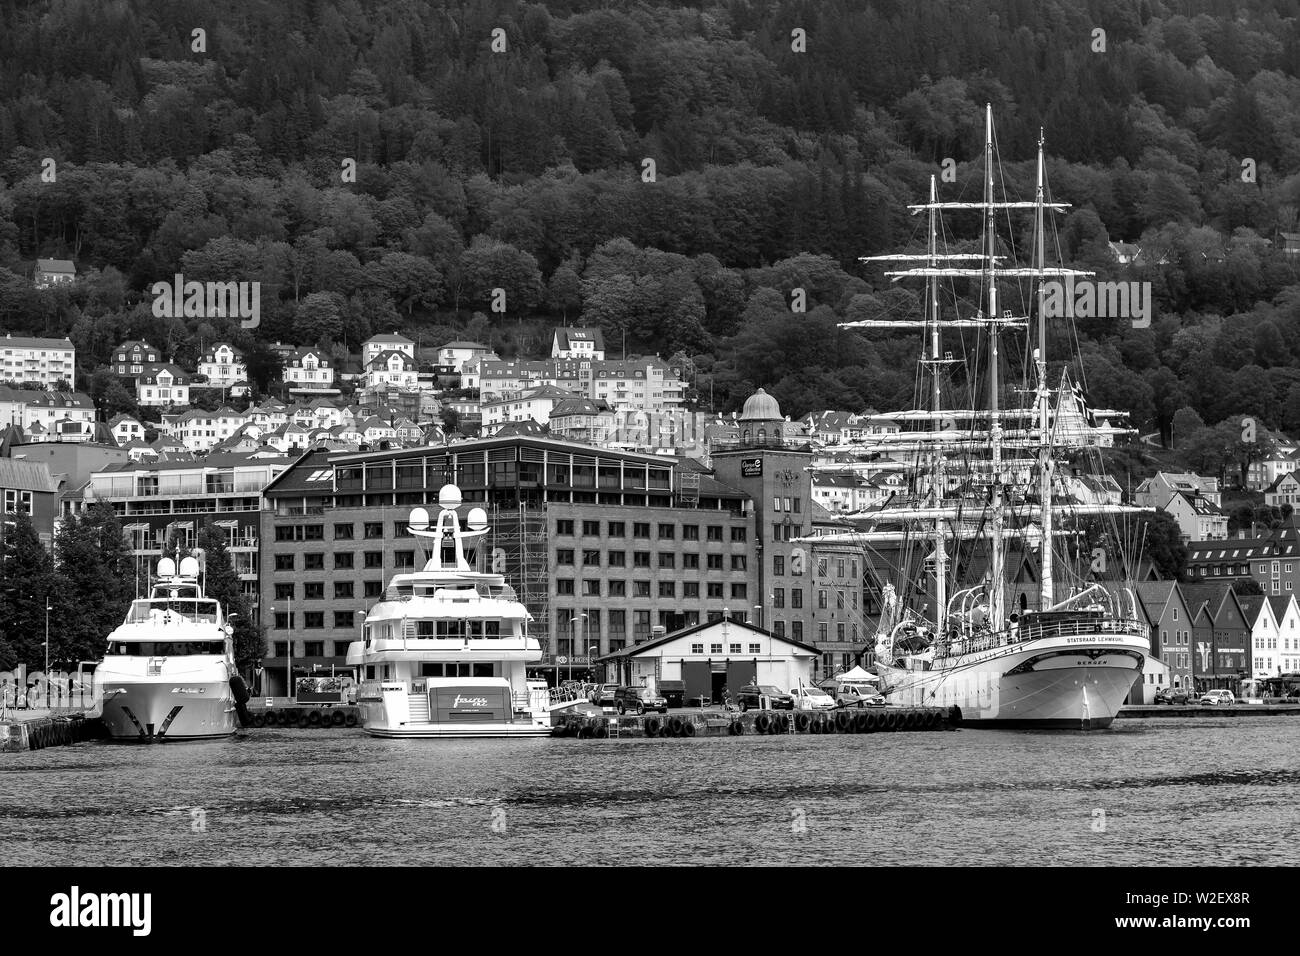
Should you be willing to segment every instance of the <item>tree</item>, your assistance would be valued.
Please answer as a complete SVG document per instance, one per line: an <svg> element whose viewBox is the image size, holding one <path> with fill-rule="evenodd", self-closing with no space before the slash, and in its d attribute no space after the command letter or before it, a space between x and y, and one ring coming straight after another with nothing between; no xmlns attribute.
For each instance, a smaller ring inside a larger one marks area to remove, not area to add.
<svg viewBox="0 0 1300 956"><path fill-rule="evenodd" d="M1257 595L1263 595L1265 592L1261 584L1254 577L1246 577L1244 578L1237 578L1231 581L1230 585L1232 589L1237 596Z"/></svg>
<svg viewBox="0 0 1300 956"><path fill-rule="evenodd" d="M33 526L30 516L23 512L18 512L0 526L0 669L8 670L21 663L31 668L44 669L45 602L54 596L55 576L52 558ZM58 623L52 614L51 625Z"/></svg>
<svg viewBox="0 0 1300 956"><path fill-rule="evenodd" d="M98 660L103 656L107 635L120 624L133 597L133 561L120 522L109 503L97 502L82 513L65 518L54 538L60 611L57 631L51 630L51 658L70 665L80 660Z"/></svg>
<svg viewBox="0 0 1300 956"><path fill-rule="evenodd" d="M250 673L256 662L265 655L265 635L263 627L255 623L247 599L243 593L240 580L234 569L226 544L225 533L209 521L205 521L196 538L196 544L203 557L204 592L207 597L217 600L225 610L226 619L232 626L237 670L245 674Z"/></svg>
<svg viewBox="0 0 1300 956"><path fill-rule="evenodd" d="M1149 515L1143 515L1139 520L1137 540L1141 543L1143 558L1149 558L1164 580L1182 580L1188 559L1188 550L1182 539L1181 530L1176 520L1166 512L1158 511Z"/></svg>
<svg viewBox="0 0 1300 956"><path fill-rule="evenodd" d="M294 321L294 331L299 342L306 344L313 344L325 341L336 341L341 337L344 327L344 320L343 316L344 304L339 295L332 292L315 292L305 297L299 302Z"/></svg>
<svg viewBox="0 0 1300 956"><path fill-rule="evenodd" d="M478 234L460 257L460 267L467 294L475 307L491 306L493 302L494 290L499 288L505 291L505 307L508 312L517 315L531 310L542 299L543 285L536 258L508 243Z"/></svg>
<svg viewBox="0 0 1300 956"><path fill-rule="evenodd" d="M436 305L443 291L443 280L437 269L427 259L404 252L391 252L384 255L379 261L370 263L365 270L373 282L390 295L399 308L404 307L409 317L417 304L428 309Z"/></svg>
<svg viewBox="0 0 1300 956"><path fill-rule="evenodd" d="M244 360L250 384L257 393L264 394L268 392L272 382L278 380L282 371L283 360L280 353L260 340L244 351Z"/></svg>

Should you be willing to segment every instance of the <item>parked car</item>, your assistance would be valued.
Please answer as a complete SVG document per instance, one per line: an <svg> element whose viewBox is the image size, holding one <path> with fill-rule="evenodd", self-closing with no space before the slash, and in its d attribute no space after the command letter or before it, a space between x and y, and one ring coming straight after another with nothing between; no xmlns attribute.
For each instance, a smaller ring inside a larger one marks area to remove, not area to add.
<svg viewBox="0 0 1300 956"><path fill-rule="evenodd" d="M594 687L588 694L588 700L593 703L599 706L614 706L615 702L615 694L619 685L615 683L605 683Z"/></svg>
<svg viewBox="0 0 1300 956"><path fill-rule="evenodd" d="M623 686L616 689L614 696L614 705L620 715L632 711L639 715L651 710L666 714L668 709L666 698L650 692L647 688L641 687Z"/></svg>
<svg viewBox="0 0 1300 956"><path fill-rule="evenodd" d="M1203 706L1234 705L1235 701L1235 696L1230 690L1224 689L1211 689L1201 696L1200 703Z"/></svg>
<svg viewBox="0 0 1300 956"><path fill-rule="evenodd" d="M1192 701L1193 697L1191 693L1183 688L1162 688L1155 694L1154 703L1159 704L1186 704Z"/></svg>
<svg viewBox="0 0 1300 956"><path fill-rule="evenodd" d="M769 709L776 709L794 710L794 698L789 694L783 692L773 685L750 685L740 689L737 698L737 703L743 712L752 707L756 708L760 707L760 697L767 697Z"/></svg>
<svg viewBox="0 0 1300 956"><path fill-rule="evenodd" d="M885 706L885 699L873 684L856 683L840 683L835 698L839 705L849 707Z"/></svg>
<svg viewBox="0 0 1300 956"><path fill-rule="evenodd" d="M833 709L838 705L834 697L819 687L813 686L792 687L790 693L794 700L794 709L804 711L822 710Z"/></svg>

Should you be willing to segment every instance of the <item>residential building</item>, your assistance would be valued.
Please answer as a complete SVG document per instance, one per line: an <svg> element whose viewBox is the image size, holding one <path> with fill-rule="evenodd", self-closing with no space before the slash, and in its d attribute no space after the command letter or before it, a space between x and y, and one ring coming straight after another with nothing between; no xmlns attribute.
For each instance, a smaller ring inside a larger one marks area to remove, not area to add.
<svg viewBox="0 0 1300 956"><path fill-rule="evenodd" d="M70 384L75 381L76 350L69 338L59 339L16 336L7 333L0 343L0 382L7 381L21 387L34 386L49 387L62 381Z"/></svg>
<svg viewBox="0 0 1300 956"><path fill-rule="evenodd" d="M335 377L334 361L328 353L314 348L295 348L280 349L283 357L282 378L290 394L307 395L339 395L339 390L334 387Z"/></svg>
<svg viewBox="0 0 1300 956"><path fill-rule="evenodd" d="M1188 607L1193 615L1194 679L1197 692L1215 688L1226 688L1237 692L1241 679L1251 675L1251 626L1241 602L1230 583L1221 582L1179 584Z"/></svg>
<svg viewBox="0 0 1300 956"><path fill-rule="evenodd" d="M1192 473L1159 472L1155 475L1141 482L1134 493L1134 502L1141 507L1163 508L1176 493L1182 493L1194 500L1200 498L1217 507L1222 507L1221 489L1217 478L1203 476Z"/></svg>
<svg viewBox="0 0 1300 956"><path fill-rule="evenodd" d="M1264 669L1270 671L1269 676L1278 676L1285 672L1298 670L1292 662L1300 653L1300 608L1294 595L1276 596L1269 595L1268 600L1276 626L1276 636L1267 641L1261 640L1259 646L1253 647L1252 656L1264 659ZM1255 676L1265 676L1261 673Z"/></svg>
<svg viewBox="0 0 1300 956"><path fill-rule="evenodd" d="M606 401L612 408L655 411L683 404L685 387L675 370L657 358L642 358L623 361L592 362L590 384L587 394L590 398Z"/></svg>
<svg viewBox="0 0 1300 956"><path fill-rule="evenodd" d="M550 433L558 438L594 444L605 445L617 431L618 415L603 401L596 401L583 397L575 397L554 402L549 414ZM508 401L501 403L508 405Z"/></svg>
<svg viewBox="0 0 1300 956"><path fill-rule="evenodd" d="M554 407L582 397L576 393L549 385L545 385L508 397L481 402L482 431L485 436L493 434L499 426L507 422L519 422L531 420L541 424L549 423Z"/></svg>
<svg viewBox="0 0 1300 956"><path fill-rule="evenodd" d="M438 364L441 368L451 370L458 374L463 374L467 365L477 364L480 360L495 357L495 353L487 346L480 343L467 341L454 341L442 346L438 351Z"/></svg>
<svg viewBox="0 0 1300 956"><path fill-rule="evenodd" d="M142 406L161 407L189 405L190 376L177 366L172 364L147 366L137 378L136 383L137 403Z"/></svg>
<svg viewBox="0 0 1300 956"><path fill-rule="evenodd" d="M160 430L178 441L190 452L205 453L230 438L247 423L247 417L226 405L214 411L193 408L174 414L163 414Z"/></svg>
<svg viewBox="0 0 1300 956"><path fill-rule="evenodd" d="M163 360L161 352L142 340L129 340L122 343L114 350L110 367L117 376L133 378L143 373L148 366L160 364Z"/></svg>
<svg viewBox="0 0 1300 956"><path fill-rule="evenodd" d="M118 414L111 419L108 424L109 431L119 446L125 448L129 443L137 441L143 442L145 437L145 427L137 418L124 414Z"/></svg>
<svg viewBox="0 0 1300 956"><path fill-rule="evenodd" d="M1300 530L1296 525L1297 516L1293 514L1288 520L1273 530L1255 538L1240 538L1217 541L1195 541L1188 544L1187 574L1192 581L1253 577L1267 594L1276 596L1295 593L1300 576Z"/></svg>
<svg viewBox="0 0 1300 956"><path fill-rule="evenodd" d="M1279 653L1277 649L1281 631L1277 605L1266 595L1241 595L1239 600L1247 620L1251 625L1250 648L1250 675L1256 679L1275 676L1279 673L1278 662ZM1284 618L1286 609L1283 605L1282 609Z"/></svg>
<svg viewBox="0 0 1300 956"><path fill-rule="evenodd" d="M226 342L219 342L200 356L198 364L198 374L206 378L210 386L227 388L247 381L247 370L242 353Z"/></svg>
<svg viewBox="0 0 1300 956"><path fill-rule="evenodd" d="M398 351L403 353L414 362L415 358L415 344L412 340L394 332L372 336L362 344L361 362L364 369L378 356L388 351Z"/></svg>
<svg viewBox="0 0 1300 956"><path fill-rule="evenodd" d="M607 358L602 331L597 328L555 328L553 335L551 357L565 359L584 359L590 361L603 361Z"/></svg>
<svg viewBox="0 0 1300 956"><path fill-rule="evenodd" d="M45 462L10 458L0 458L0 545L10 532L15 514L24 513L30 517L34 528L43 543L50 548L52 544L58 510L59 485Z"/></svg>
<svg viewBox="0 0 1300 956"><path fill-rule="evenodd" d="M1300 479L1295 472L1285 472L1276 478L1265 491L1265 504L1271 507L1291 506L1293 510L1300 504Z"/></svg>
<svg viewBox="0 0 1300 956"><path fill-rule="evenodd" d="M33 441L90 441L93 437L96 411L92 400L84 393L28 389L15 389L0 385L0 424L18 425Z"/></svg>
<svg viewBox="0 0 1300 956"><path fill-rule="evenodd" d="M1251 462L1248 467L1246 477L1246 489L1252 491L1263 491L1271 486L1280 475L1296 471L1300 463L1300 447L1288 437L1280 432L1268 430L1259 425L1260 436L1268 441L1270 451L1263 459Z"/></svg>
<svg viewBox="0 0 1300 956"><path fill-rule="evenodd" d="M418 384L418 374L414 358L406 352L394 349L377 353L366 362L365 384L368 389L394 387L409 389L416 388Z"/></svg>
<svg viewBox="0 0 1300 956"><path fill-rule="evenodd" d="M61 284L70 284L76 280L76 269L73 260L55 259L44 259L38 258L33 273L34 286L39 289L46 289Z"/></svg>
<svg viewBox="0 0 1300 956"><path fill-rule="evenodd" d="M1194 619L1177 581L1140 581L1134 587L1152 626L1151 651L1169 666L1171 687L1194 689L1192 640Z"/></svg>
<svg viewBox="0 0 1300 956"><path fill-rule="evenodd" d="M1228 536L1228 518L1221 508L1200 497L1193 498L1181 491L1177 491L1169 498L1161 509L1171 515L1179 525L1181 535L1183 542L1225 540Z"/></svg>

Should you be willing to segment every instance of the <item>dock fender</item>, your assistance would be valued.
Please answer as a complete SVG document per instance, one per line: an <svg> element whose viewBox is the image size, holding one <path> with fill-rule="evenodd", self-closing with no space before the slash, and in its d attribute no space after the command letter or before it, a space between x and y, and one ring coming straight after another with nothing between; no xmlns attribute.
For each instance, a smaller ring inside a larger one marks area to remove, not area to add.
<svg viewBox="0 0 1300 956"><path fill-rule="evenodd" d="M804 712L800 712L795 717L795 721L796 729L800 732L808 732L811 722L810 716Z"/></svg>
<svg viewBox="0 0 1300 956"><path fill-rule="evenodd" d="M242 705L247 703L251 696L246 684L240 675L234 673L229 680L229 684L232 690L235 700L238 705Z"/></svg>
<svg viewBox="0 0 1300 956"><path fill-rule="evenodd" d="M312 708L307 714L306 723L311 727L319 727L321 723L321 711Z"/></svg>
<svg viewBox="0 0 1300 956"><path fill-rule="evenodd" d="M949 708L948 715L948 720L951 725L958 726L962 723L962 713L961 708L957 705L953 705Z"/></svg>
<svg viewBox="0 0 1300 956"><path fill-rule="evenodd" d="M356 727L358 722L357 715L353 712L349 711L345 716L345 727Z"/></svg>
<svg viewBox="0 0 1300 956"><path fill-rule="evenodd" d="M661 722L659 718L655 717L650 717L645 720L644 727L646 737L653 737L658 736L661 728Z"/></svg>
<svg viewBox="0 0 1300 956"><path fill-rule="evenodd" d="M771 719L766 713L760 713L755 719L754 725L757 733L762 734L768 733L771 725Z"/></svg>
<svg viewBox="0 0 1300 956"><path fill-rule="evenodd" d="M736 736L742 736L745 732L745 724L739 719L737 719L732 722L731 728L732 727Z"/></svg>
<svg viewBox="0 0 1300 956"><path fill-rule="evenodd" d="M346 721L346 714L341 710L336 709L331 711L330 718L330 722L332 726L343 726Z"/></svg>
<svg viewBox="0 0 1300 956"><path fill-rule="evenodd" d="M682 735L683 729L683 722L679 716L672 716L667 723L672 736L677 737Z"/></svg>
<svg viewBox="0 0 1300 956"><path fill-rule="evenodd" d="M852 717L847 711L841 710L836 714L835 721L837 733L848 733L851 723Z"/></svg>
<svg viewBox="0 0 1300 956"><path fill-rule="evenodd" d="M684 721L682 728L682 734L686 737L695 737L697 732L696 724L692 721Z"/></svg>
<svg viewBox="0 0 1300 956"><path fill-rule="evenodd" d="M863 712L859 712L855 717L855 731L858 733L867 733L870 728L870 714Z"/></svg>
<svg viewBox="0 0 1300 956"><path fill-rule="evenodd" d="M899 725L899 714L895 712L889 712L884 715L884 723L885 729L892 731L897 730Z"/></svg>

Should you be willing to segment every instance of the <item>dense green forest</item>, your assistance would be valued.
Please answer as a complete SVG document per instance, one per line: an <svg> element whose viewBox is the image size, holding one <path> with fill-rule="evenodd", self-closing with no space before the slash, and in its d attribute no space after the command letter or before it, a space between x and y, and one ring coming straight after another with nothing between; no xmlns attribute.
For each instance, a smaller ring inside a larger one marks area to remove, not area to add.
<svg viewBox="0 0 1300 956"><path fill-rule="evenodd" d="M148 286L172 278L261 281L263 320L256 337L352 349L371 332L402 329L428 345L473 331L511 355L538 343L518 333L529 321L598 323L616 348L689 356L696 393L727 411L763 384L795 415L820 407L892 409L912 404L916 339L836 329L838 321L914 310L917 299L856 257L916 246L925 224L907 214L947 159L957 164L945 198L978 196L983 103L993 104L1008 191L1029 198L1038 130L1045 129L1052 194L1075 205L1058 222L1061 255L1076 266L1153 282L1157 307L1150 329L1104 319L1078 323L1080 360L1093 404L1128 409L1141 429L1200 441L1214 468L1214 424L1247 413L1276 428L1300 429L1300 275L1280 244L1300 213L1300 3L1295 0L979 0L748 2L374 2L370 0L61 0L0 6L0 328L16 333L71 336L89 370L121 339L145 337L184 363L219 336L253 347L253 334L226 320L154 318ZM33 290L29 271L36 256L73 257L86 279L71 289ZM1139 243L1143 262L1121 268L1106 242ZM807 290L807 313L791 313L793 288ZM960 244L974 226L954 217L950 237ZM506 289L506 313L491 312L491 290Z"/></svg>

